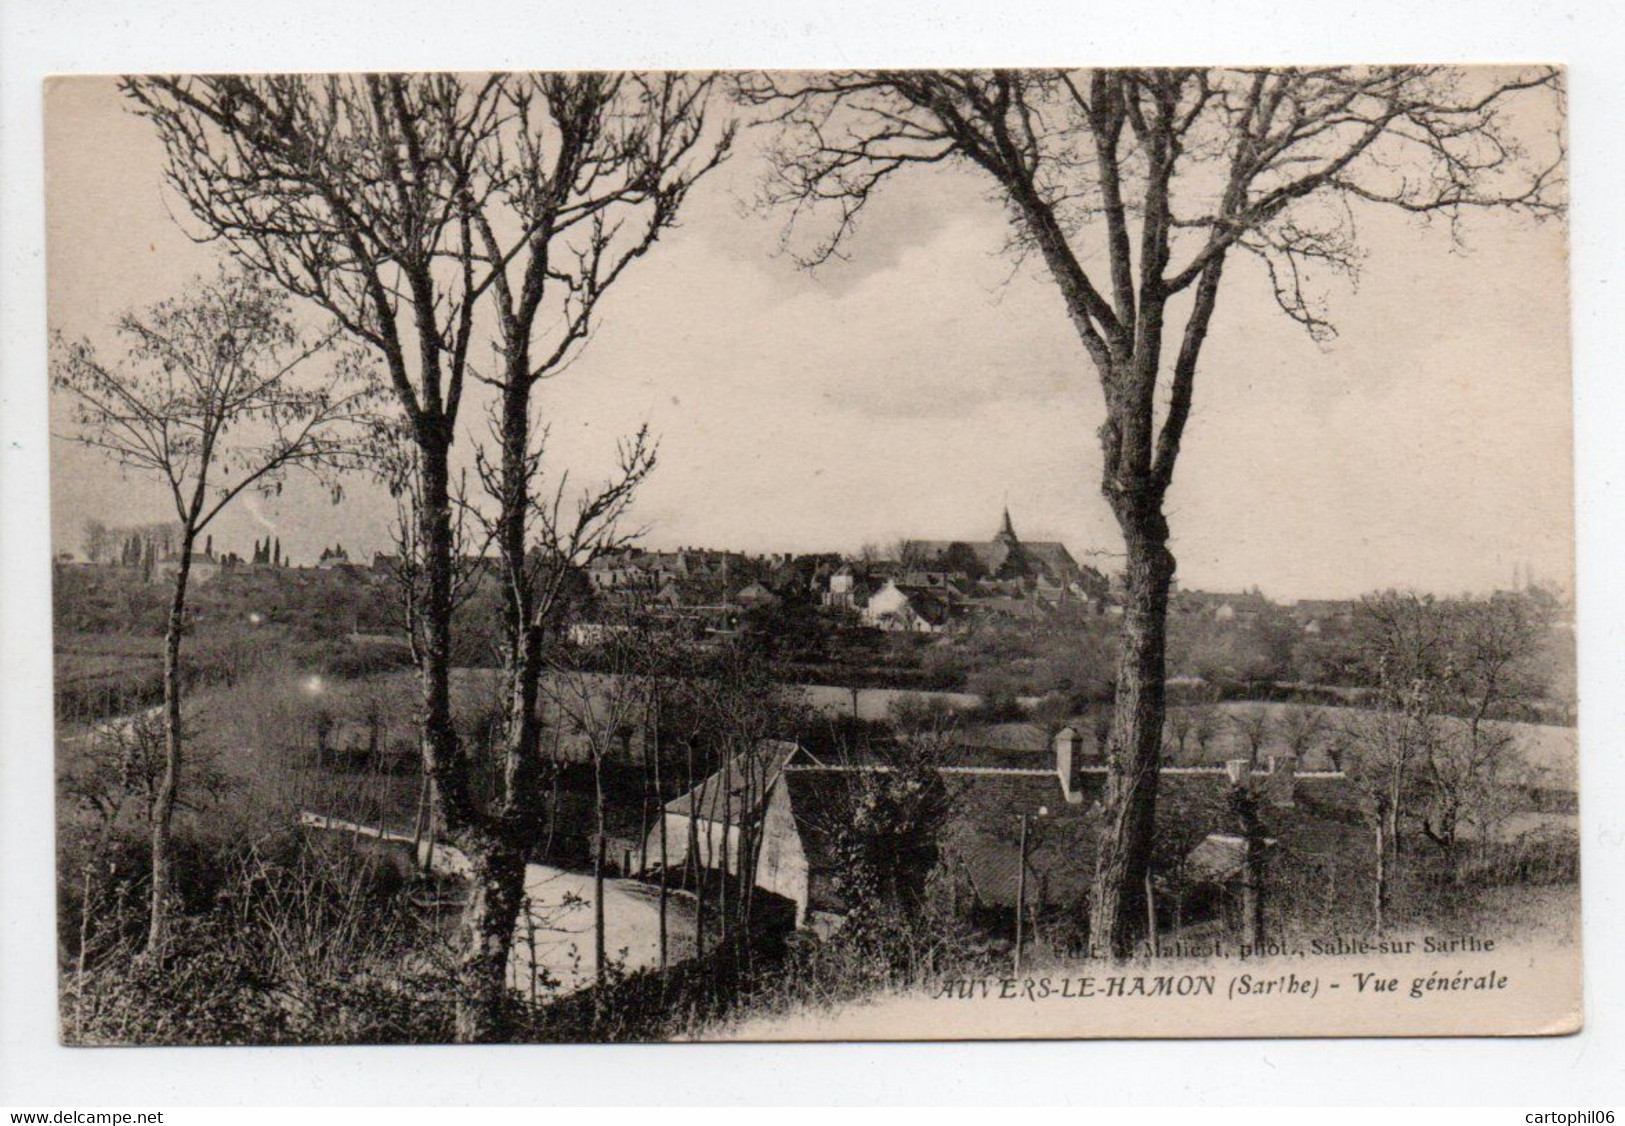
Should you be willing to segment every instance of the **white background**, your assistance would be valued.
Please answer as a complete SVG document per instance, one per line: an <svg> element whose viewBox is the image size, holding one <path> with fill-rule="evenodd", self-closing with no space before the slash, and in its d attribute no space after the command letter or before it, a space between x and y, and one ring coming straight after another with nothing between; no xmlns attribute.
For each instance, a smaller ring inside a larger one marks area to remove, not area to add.
<svg viewBox="0 0 1625 1126"><path fill-rule="evenodd" d="M1625 953L1619 937L1625 828L1619 685L1625 684L1624 600L1612 566L1625 539L1618 432L1625 413L1618 283L1625 154L1625 42L1607 3L1460 3L1370 0L1357 6L1248 0L1103 8L1086 0L872 5L816 0L795 5L711 0L678 3L404 0L366 5L338 0L0 1L0 151L3 155L0 275L0 1105L149 1107L179 1104L875 1101L1178 1103L1611 1105L1625 1092ZM1583 819L1587 1030L1576 1037L1538 1040L1290 1041L925 1045L105 1050L63 1050L56 1045L51 760L49 549L40 80L49 72L1047 64L1292 61L1558 61L1570 66Z"/></svg>

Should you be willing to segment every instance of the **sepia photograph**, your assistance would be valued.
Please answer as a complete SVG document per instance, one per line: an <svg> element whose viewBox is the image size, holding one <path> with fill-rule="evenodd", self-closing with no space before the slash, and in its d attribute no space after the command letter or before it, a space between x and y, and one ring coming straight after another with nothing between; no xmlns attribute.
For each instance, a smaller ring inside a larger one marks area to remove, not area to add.
<svg viewBox="0 0 1625 1126"><path fill-rule="evenodd" d="M1560 65L1352 65L58 75L44 85L57 1032L65 1047L1557 1035L1583 1027L1566 76Z"/></svg>

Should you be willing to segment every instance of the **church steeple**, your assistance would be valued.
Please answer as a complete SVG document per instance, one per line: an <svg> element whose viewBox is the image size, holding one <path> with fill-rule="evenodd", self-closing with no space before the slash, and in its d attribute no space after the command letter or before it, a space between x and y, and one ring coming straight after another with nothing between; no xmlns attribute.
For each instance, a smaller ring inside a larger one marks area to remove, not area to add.
<svg viewBox="0 0 1625 1126"><path fill-rule="evenodd" d="M1002 524L998 533L995 537L995 541L1013 545L1019 542L1015 533L1011 517L1007 505L1003 512Z"/></svg>

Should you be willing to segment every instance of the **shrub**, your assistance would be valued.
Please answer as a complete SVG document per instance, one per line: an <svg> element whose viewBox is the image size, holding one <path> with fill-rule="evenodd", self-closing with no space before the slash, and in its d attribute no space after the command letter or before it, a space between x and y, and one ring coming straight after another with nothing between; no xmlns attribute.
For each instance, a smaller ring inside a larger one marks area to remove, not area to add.
<svg viewBox="0 0 1625 1126"><path fill-rule="evenodd" d="M252 846L212 858L223 876L210 904L178 915L171 946L161 962L139 955L146 906L138 878L125 879L103 891L90 906L96 922L62 976L63 1040L78 1044L233 1044L427 1042L451 1039L455 996L450 963L439 929L413 902L413 891L388 867L354 856L318 852L291 836L267 846Z"/></svg>

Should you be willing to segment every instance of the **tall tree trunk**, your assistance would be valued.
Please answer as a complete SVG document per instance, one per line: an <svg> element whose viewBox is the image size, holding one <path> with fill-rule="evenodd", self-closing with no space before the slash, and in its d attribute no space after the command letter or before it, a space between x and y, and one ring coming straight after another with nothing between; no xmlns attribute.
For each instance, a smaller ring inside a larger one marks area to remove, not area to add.
<svg viewBox="0 0 1625 1126"><path fill-rule="evenodd" d="M1237 795L1243 844L1242 885L1242 942L1255 949L1264 937L1264 894L1263 887L1264 841L1262 828L1258 814L1258 796L1252 792L1244 792Z"/></svg>
<svg viewBox="0 0 1625 1126"><path fill-rule="evenodd" d="M1144 892L1143 896L1146 921L1146 943L1152 954L1155 955L1158 934L1157 927L1157 909L1151 867L1147 865L1143 880Z"/></svg>
<svg viewBox="0 0 1625 1126"><path fill-rule="evenodd" d="M165 726L165 752L163 765L150 810L151 870L151 890L149 927L146 956L157 959L163 956L169 933L169 902L172 880L172 824L179 791L183 752L182 690L180 680L180 657L188 580L195 531L188 526L183 537L165 639L163 682Z"/></svg>
<svg viewBox="0 0 1625 1126"><path fill-rule="evenodd" d="M470 893L465 907L464 991L469 999L469 1011L459 1013L459 1039L480 1040L499 1034L507 968L524 896L524 880L530 845L538 838L545 810L545 773L539 750L540 733L538 711L545 631L535 619L534 593L526 559L529 492L529 385L522 377L509 379L503 391L501 489L497 539L505 574L506 649L505 662L506 697L501 750L503 777L498 811L483 816L470 805L463 832L482 859L473 865Z"/></svg>
<svg viewBox="0 0 1625 1126"><path fill-rule="evenodd" d="M422 725L422 758L438 790L448 833L455 836L473 820L474 807L451 710L450 683L454 571L448 460L448 443L437 439L422 442L420 535L424 586L417 596L420 601L417 616L421 627L420 674Z"/></svg>
<svg viewBox="0 0 1625 1126"><path fill-rule="evenodd" d="M422 870L425 875L432 873L438 843L441 819L437 814L437 796L431 779L427 789L426 828L426 839L422 863Z"/></svg>
<svg viewBox="0 0 1625 1126"><path fill-rule="evenodd" d="M458 964L459 988L456 1018L456 1036L463 1042L487 1041L501 1036L509 949L523 892L524 855L506 846L481 815L451 710L450 687L455 536L452 529L448 463L449 433L443 424L425 421L420 441L421 543L424 579L418 616L423 637L420 652L422 758L428 768L449 840L460 849L469 862L468 886L461 919L462 944Z"/></svg>
<svg viewBox="0 0 1625 1126"><path fill-rule="evenodd" d="M504 752L504 798L511 812L520 818L536 816L543 787L539 745L538 708L544 637L543 624L536 621L536 594L527 561L528 516L531 484L530 447L530 392L525 370L528 354L521 348L511 364L502 394L502 448L497 541L505 573L507 712Z"/></svg>
<svg viewBox="0 0 1625 1126"><path fill-rule="evenodd" d="M1106 823L1103 828L1090 901L1090 953L1121 959L1129 957L1144 916L1141 900L1152 847L1164 708L1165 645L1168 598L1175 562L1167 547L1167 527L1158 503L1116 504L1127 547L1126 595L1112 720L1107 749Z"/></svg>
<svg viewBox="0 0 1625 1126"><path fill-rule="evenodd" d="M462 920L463 942L459 965L460 989L456 1020L456 1038L463 1043L491 1042L503 1034L509 958L519 913L524 901L525 860L523 854L503 844L494 834L465 832L461 846L470 861L469 883Z"/></svg>
<svg viewBox="0 0 1625 1126"><path fill-rule="evenodd" d="M427 835L430 795L429 780L427 772L421 773L418 800L414 818L413 839L413 864L423 871L428 871L429 865L425 856L424 841Z"/></svg>

